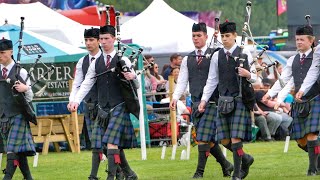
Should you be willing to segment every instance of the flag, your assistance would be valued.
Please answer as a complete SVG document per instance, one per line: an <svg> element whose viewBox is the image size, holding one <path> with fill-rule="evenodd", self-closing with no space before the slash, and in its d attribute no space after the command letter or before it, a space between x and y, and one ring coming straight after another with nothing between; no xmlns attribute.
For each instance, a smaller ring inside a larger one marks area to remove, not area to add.
<svg viewBox="0 0 320 180"><path fill-rule="evenodd" d="M277 0L277 15L279 16L283 13L287 11L287 0Z"/></svg>

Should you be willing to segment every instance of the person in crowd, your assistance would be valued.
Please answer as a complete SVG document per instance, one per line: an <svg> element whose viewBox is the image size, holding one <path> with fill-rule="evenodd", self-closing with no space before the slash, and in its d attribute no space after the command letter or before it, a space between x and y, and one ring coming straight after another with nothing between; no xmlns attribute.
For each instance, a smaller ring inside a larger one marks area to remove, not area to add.
<svg viewBox="0 0 320 180"><path fill-rule="evenodd" d="M168 77L171 73L172 69L177 67L179 68L181 64L182 60L182 56L180 54L176 53L175 53L171 55L170 60L170 66L169 66L166 68L163 67L163 72L162 76L163 76L165 80L168 80Z"/></svg>
<svg viewBox="0 0 320 180"><path fill-rule="evenodd" d="M166 92L166 85L165 87L167 80L163 80L165 79L159 74L159 68L158 64L154 64L153 68L150 69L150 74L154 76L156 80L157 84L157 87L156 92ZM157 102L161 101L161 99L165 98L165 94L163 95L156 95L155 97Z"/></svg>

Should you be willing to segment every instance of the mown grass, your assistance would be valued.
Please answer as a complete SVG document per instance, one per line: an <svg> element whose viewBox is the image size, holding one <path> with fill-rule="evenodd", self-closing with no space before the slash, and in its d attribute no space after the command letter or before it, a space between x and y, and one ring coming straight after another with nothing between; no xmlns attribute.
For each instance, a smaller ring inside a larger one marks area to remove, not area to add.
<svg viewBox="0 0 320 180"><path fill-rule="evenodd" d="M254 156L255 161L247 178L249 180L262 180L303 179L313 180L314 179L320 179L320 176L310 177L306 177L306 171L308 167L308 158L307 153L299 149L294 141L290 142L289 153L283 153L284 142L261 142L246 144L244 146L246 152ZM140 149L136 149L126 150L126 155L132 168L138 175L140 180L178 180L191 179L197 164L197 147L191 148L191 155L190 160L180 160L180 153L186 147L178 147L176 156L176 160L171 160L171 152L172 148L167 148L165 160L160 160L161 152L161 147L147 148L147 160L141 160L141 153ZM51 152L47 155L39 155L38 167L34 168L32 166L33 158L29 158L29 162L33 176L35 180L85 180L90 173L91 163L91 151L83 151L79 154L75 154L68 152L63 152L59 153ZM223 178L221 168L211 155L208 160L204 179L231 179L229 178ZM102 180L106 178L105 171L107 162L102 162L99 171L99 175ZM18 169L15 174L14 179L22 180L22 175ZM232 163L232 154L228 151L227 157ZM2 170L5 165L5 156L2 165ZM1 174L0 178L4 177Z"/></svg>

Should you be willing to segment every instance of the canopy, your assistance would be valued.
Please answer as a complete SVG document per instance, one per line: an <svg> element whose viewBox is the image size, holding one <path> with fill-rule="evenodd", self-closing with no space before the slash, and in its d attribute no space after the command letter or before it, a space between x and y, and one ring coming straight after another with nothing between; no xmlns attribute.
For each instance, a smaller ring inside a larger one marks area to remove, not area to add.
<svg viewBox="0 0 320 180"><path fill-rule="evenodd" d="M65 62L76 61L88 51L78 48L62 42L25 30L22 36L22 43L23 47L21 50L21 60L20 58L21 63L33 63L38 56L39 53L42 57L41 60L44 62ZM20 27L13 25L7 24L0 27L0 39L4 38L12 40L14 46L13 48L14 54L14 58L17 57L19 41Z"/></svg>
<svg viewBox="0 0 320 180"><path fill-rule="evenodd" d="M4 24L6 19L10 24L20 25L20 17L25 17L25 29L32 31L51 38L56 39L69 44L79 47L83 46L84 42L83 38L83 34L85 27L79 23L72 20L51 9L40 2L25 4L12 4L0 3L0 25Z"/></svg>

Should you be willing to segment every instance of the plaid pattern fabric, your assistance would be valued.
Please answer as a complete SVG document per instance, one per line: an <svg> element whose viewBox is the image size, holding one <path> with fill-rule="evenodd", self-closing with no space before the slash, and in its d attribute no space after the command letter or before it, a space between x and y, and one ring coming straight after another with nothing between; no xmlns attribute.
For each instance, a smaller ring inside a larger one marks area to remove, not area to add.
<svg viewBox="0 0 320 180"><path fill-rule="evenodd" d="M211 142L215 142L216 130L216 121L215 123L217 116L217 109L215 104L211 104L209 103L206 107L205 111L202 117L201 118L191 117L193 118L194 126L196 130L196 141ZM193 107L193 109L196 108L198 107Z"/></svg>
<svg viewBox="0 0 320 180"><path fill-rule="evenodd" d="M137 146L137 142L132 123L130 119L129 113L126 112L125 104L122 104L114 109L110 117L107 127L102 127L100 126L98 121L94 121L94 127L92 131L92 138L91 142L92 144L92 148L99 149L103 148L104 143L105 144L111 144L118 145L119 148L124 149L129 148L133 148Z"/></svg>
<svg viewBox="0 0 320 180"><path fill-rule="evenodd" d="M219 113L219 117L217 121L216 120L217 132L217 137L218 141L223 140L221 139L239 138L243 140L244 141L251 141L252 139L251 126L252 124L250 116L250 113L245 107L241 100L237 100L235 108L235 110L231 113L227 115L222 115L224 114Z"/></svg>
<svg viewBox="0 0 320 180"><path fill-rule="evenodd" d="M11 117L6 123L6 124L1 123L1 126L7 128L1 128L1 135L4 141L4 144L6 148L6 152L23 153L28 156L32 156L36 154L35 146L33 141L29 122L25 121L22 116L23 115L16 115L18 116Z"/></svg>
<svg viewBox="0 0 320 180"><path fill-rule="evenodd" d="M298 118L297 113L294 109L294 107L292 111L293 117L291 136L293 139L298 139L303 138L306 134L311 133L319 132L320 130L320 96L317 96L315 99L310 102L311 107L311 111L308 117L304 119L302 118Z"/></svg>
<svg viewBox="0 0 320 180"><path fill-rule="evenodd" d="M86 126L88 133L89 138L91 141L92 135L92 130L94 127L94 121L92 120L85 114L84 118L86 125Z"/></svg>

